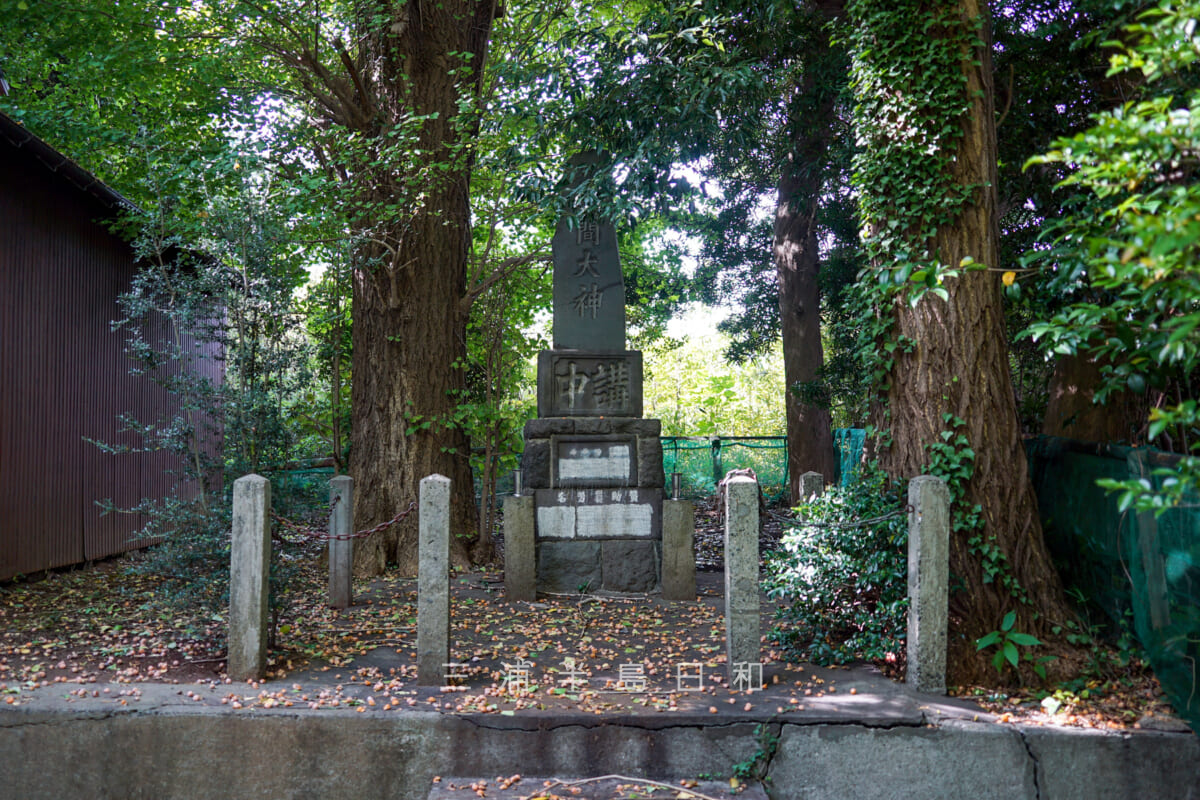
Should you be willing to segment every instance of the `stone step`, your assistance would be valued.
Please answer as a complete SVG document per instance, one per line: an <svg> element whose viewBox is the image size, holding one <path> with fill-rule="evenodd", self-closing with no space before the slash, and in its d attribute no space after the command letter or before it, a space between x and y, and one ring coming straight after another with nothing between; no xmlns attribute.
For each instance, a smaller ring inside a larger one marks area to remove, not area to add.
<svg viewBox="0 0 1200 800"><path fill-rule="evenodd" d="M767 800L767 796L759 783L739 783L736 788L729 781L695 780L672 780L652 781L626 776L606 776L594 778L561 778L518 776L475 777L440 777L432 785L426 800L474 800L481 797L487 800L535 800L540 797L549 800L630 800L650 798L670 800Z"/></svg>

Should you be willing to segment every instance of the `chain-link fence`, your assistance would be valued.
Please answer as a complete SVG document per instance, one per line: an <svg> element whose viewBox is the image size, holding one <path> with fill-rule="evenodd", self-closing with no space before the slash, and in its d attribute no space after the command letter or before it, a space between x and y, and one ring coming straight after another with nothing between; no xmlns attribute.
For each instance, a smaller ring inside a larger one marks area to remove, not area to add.
<svg viewBox="0 0 1200 800"><path fill-rule="evenodd" d="M668 478L674 471L682 474L682 495L693 499L714 496L717 484L729 470L750 468L755 471L766 498L773 503L785 499L789 480L786 436L743 437L698 437L664 436L662 440L664 469ZM294 498L293 502L315 508L324 507L328 501L328 481L335 474L332 467L310 468L278 471L271 476L279 494ZM843 484L853 480L862 451L864 433L863 429L838 429L834 433L840 464L840 478ZM496 495L510 496L515 488L513 472L505 470L496 475ZM481 476L476 473L474 477L477 503L481 498Z"/></svg>

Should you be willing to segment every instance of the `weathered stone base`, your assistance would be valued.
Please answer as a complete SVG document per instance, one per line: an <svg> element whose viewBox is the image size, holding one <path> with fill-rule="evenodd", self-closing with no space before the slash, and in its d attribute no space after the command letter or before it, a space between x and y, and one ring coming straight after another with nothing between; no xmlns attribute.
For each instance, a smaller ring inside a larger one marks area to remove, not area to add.
<svg viewBox="0 0 1200 800"><path fill-rule="evenodd" d="M661 544L657 541L616 540L541 541L538 546L538 589L558 593L584 593L599 590L626 593L647 593L657 591L660 585Z"/></svg>
<svg viewBox="0 0 1200 800"><path fill-rule="evenodd" d="M533 493L538 590L562 593L602 590L625 593L651 593L661 589L663 489L666 478L663 471L660 421L631 417L576 416L539 418L526 422L522 465L524 486Z"/></svg>

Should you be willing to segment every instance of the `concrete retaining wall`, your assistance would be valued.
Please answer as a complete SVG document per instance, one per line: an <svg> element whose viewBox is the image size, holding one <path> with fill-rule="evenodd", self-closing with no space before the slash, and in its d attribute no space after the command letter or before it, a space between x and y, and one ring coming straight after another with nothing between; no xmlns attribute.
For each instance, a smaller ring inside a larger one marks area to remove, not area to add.
<svg viewBox="0 0 1200 800"><path fill-rule="evenodd" d="M426 798L433 775L488 776L517 773L573 777L618 773L664 780L728 772L733 764L752 758L758 747L754 720L712 725L697 717L649 716L614 718L550 715L452 717L434 713L364 714L340 711L235 713L213 709L179 713L171 711L101 715L17 711L0 714L0 797L29 799L162 798ZM1192 734L1141 732L1113 734L953 721L937 725L876 728L852 724L765 724L781 738L770 765L772 797L822 800L902 798L1087 798L1091 800L1157 798L1200 799L1200 741Z"/></svg>

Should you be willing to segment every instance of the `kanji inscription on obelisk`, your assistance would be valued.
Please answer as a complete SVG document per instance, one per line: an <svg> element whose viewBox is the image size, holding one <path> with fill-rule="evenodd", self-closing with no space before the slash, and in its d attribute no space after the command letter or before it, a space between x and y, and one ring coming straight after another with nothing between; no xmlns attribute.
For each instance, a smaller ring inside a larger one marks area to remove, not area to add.
<svg viewBox="0 0 1200 800"><path fill-rule="evenodd" d="M553 349L561 350L622 351L625 347L625 324L624 287L618 252L615 228L611 223L588 218L573 219L565 216L559 222L552 244L554 266L553 283Z"/></svg>

